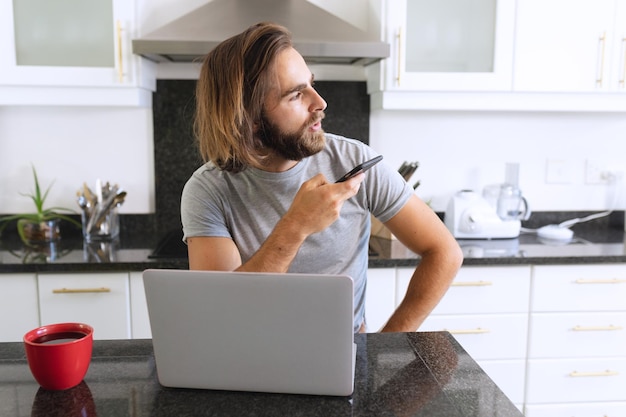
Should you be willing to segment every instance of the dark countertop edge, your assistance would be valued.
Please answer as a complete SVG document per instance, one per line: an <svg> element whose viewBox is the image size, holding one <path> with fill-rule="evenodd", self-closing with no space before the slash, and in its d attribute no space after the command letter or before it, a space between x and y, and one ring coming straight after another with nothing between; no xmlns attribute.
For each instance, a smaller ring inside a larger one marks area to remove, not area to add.
<svg viewBox="0 0 626 417"><path fill-rule="evenodd" d="M622 256L572 256L550 257L496 257L474 258L465 258L463 262L463 266L475 266L479 265L486 266L513 265L523 266L526 265L552 265L575 264L604 263L626 263L626 255ZM370 268L416 267L419 263L419 259L415 258L409 258L405 259L370 259L368 267Z"/></svg>
<svg viewBox="0 0 626 417"><path fill-rule="evenodd" d="M147 269L188 269L188 260L158 260L160 261L136 262L131 262L125 263L121 262L101 263L59 263L37 264L0 264L0 273L49 272L141 272Z"/></svg>
<svg viewBox="0 0 626 417"><path fill-rule="evenodd" d="M43 273L66 272L141 272L147 269L188 269L188 261L180 259L160 260L141 262L84 263L60 263L38 264L0 264L0 273ZM516 266L549 265L601 264L626 263L626 256L564 256L560 257L502 257L480 258L466 258L462 266ZM368 267L373 269L382 268L413 267L419 265L419 258L408 258L404 259L369 259Z"/></svg>

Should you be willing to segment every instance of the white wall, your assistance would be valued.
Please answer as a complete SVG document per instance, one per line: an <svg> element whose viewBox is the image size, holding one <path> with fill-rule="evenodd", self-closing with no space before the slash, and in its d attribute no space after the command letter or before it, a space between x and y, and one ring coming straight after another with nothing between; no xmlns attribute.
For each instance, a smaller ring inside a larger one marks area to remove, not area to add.
<svg viewBox="0 0 626 417"><path fill-rule="evenodd" d="M422 180L416 194L425 200L430 200L435 211L444 211L448 201L455 191L462 189L473 189L479 191L486 185L504 181L506 162L520 162L520 187L534 211L548 211L602 210L610 208L624 209L624 183L619 181L614 185L586 184L585 166L587 159L599 161L611 170L626 171L626 114L574 113L448 112L392 111L374 111L371 117L370 144L384 155L387 162L397 168L404 160L419 161L421 165L410 181ZM569 184L546 183L546 167L548 159L561 160L569 171ZM617 208L614 202L617 195Z"/></svg>
<svg viewBox="0 0 626 417"><path fill-rule="evenodd" d="M138 108L62 107L0 107L0 214L26 212L33 212L32 200L19 194L34 191L31 168L31 163L35 166L42 187L46 187L53 182L46 206L61 206L78 210L76 202L76 193L85 181L94 190L96 178L118 184L129 193L119 213L153 213L155 208L154 187L154 166L152 109Z"/></svg>
<svg viewBox="0 0 626 417"><path fill-rule="evenodd" d="M455 191L466 188L480 190L486 185L503 181L506 162L520 162L520 185L534 211L562 211L618 209L623 210L626 206L625 187L622 181L618 186L585 184L585 162L589 159L601 162L612 169L626 171L626 114L568 113L524 113L376 111L371 115L370 144L385 156L386 162L397 168L404 160L418 160L421 165L410 181L422 180L417 193L438 211L445 211L446 204ZM86 182L93 187L97 178L119 183L129 193L120 213L153 213L155 208L152 115L150 109L133 108L73 107L0 107L0 214L32 211L32 202L18 193L32 191L31 162L36 166L43 186L55 181L49 196L49 205L77 208L75 200L76 191ZM568 184L546 184L546 164L548 159L564 160L570 172ZM614 198L617 194L618 202L614 208Z"/></svg>

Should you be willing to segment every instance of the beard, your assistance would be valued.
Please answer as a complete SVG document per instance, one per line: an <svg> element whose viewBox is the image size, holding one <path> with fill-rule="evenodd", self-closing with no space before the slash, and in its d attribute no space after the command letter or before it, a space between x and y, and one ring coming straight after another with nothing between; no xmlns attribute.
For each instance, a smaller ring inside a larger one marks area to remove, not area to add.
<svg viewBox="0 0 626 417"><path fill-rule="evenodd" d="M271 122L264 116L261 117L262 126L258 133L261 143L266 147L285 159L298 161L315 154L321 151L325 145L325 134L322 128L315 132L308 132L308 127L325 117L324 113L321 111L315 113L297 132L290 132L284 131L275 124Z"/></svg>

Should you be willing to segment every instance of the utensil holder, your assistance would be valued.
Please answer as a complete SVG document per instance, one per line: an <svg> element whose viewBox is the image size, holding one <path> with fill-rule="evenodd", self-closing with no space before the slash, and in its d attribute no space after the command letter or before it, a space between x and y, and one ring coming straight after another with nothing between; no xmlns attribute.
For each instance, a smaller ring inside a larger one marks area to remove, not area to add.
<svg viewBox="0 0 626 417"><path fill-rule="evenodd" d="M99 241L109 241L114 239L119 236L119 217L117 208L113 208L103 216L101 220L90 228L88 228L89 218L87 214L83 212L81 217L82 223L83 236L86 242Z"/></svg>

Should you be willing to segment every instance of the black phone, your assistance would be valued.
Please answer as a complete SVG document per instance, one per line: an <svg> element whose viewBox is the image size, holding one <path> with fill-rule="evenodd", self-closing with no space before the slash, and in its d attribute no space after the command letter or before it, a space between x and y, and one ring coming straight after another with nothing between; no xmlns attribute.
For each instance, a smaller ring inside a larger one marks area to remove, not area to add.
<svg viewBox="0 0 626 417"><path fill-rule="evenodd" d="M338 183L343 182L362 172L364 172L379 162L383 159L383 155L379 155L372 159L362 163L358 165L339 179L335 182Z"/></svg>

